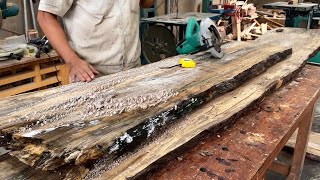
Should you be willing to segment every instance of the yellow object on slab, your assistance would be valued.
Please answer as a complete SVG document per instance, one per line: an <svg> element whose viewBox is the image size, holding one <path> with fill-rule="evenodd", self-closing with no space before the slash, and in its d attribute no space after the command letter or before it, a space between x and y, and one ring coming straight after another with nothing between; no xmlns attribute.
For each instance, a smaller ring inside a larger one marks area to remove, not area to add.
<svg viewBox="0 0 320 180"><path fill-rule="evenodd" d="M179 65L180 63L181 67L186 68L195 68L196 66L196 64L194 60L186 58L181 58L179 62Z"/></svg>

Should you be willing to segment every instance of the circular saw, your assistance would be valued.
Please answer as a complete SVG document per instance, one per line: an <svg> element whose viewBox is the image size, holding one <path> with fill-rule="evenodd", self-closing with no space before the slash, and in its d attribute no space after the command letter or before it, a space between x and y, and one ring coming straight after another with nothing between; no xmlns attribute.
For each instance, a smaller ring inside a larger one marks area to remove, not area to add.
<svg viewBox="0 0 320 180"><path fill-rule="evenodd" d="M142 52L147 61L150 63L156 62L163 59L176 55L176 43L175 38L171 31L167 28L164 26L158 25L156 25L149 28L148 29L144 34L142 41Z"/></svg>
<svg viewBox="0 0 320 180"><path fill-rule="evenodd" d="M203 19L199 25L195 18L190 18L187 25L185 38L182 42L178 44L176 49L179 54L192 54L203 51L210 51L214 58L221 58L225 55L222 51L221 46L223 42L223 40L219 31L217 27L213 21L209 18Z"/></svg>

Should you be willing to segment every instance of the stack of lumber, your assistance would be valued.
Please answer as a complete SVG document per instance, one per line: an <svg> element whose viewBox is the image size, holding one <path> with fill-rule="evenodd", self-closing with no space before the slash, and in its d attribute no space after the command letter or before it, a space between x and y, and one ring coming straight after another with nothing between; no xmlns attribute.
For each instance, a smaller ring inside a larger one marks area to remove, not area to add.
<svg viewBox="0 0 320 180"><path fill-rule="evenodd" d="M97 79L91 83L78 83L54 89L2 99L0 103L6 105L0 107L0 138L2 145L11 150L10 155L29 166L45 171L61 171L61 177L74 178L79 177L94 178L123 179L136 176L153 166L151 165L175 150L200 136L207 130L212 128L216 130L225 126L234 120L269 93L280 87L301 70L309 57L315 54L320 47L320 38L317 30L286 29L282 32L270 31L253 42L235 42L224 46L225 57L219 60L210 58L210 54L204 53L187 56L197 61L197 67L192 69L174 68L165 69L177 63L180 57L175 57L153 64ZM7 175L14 177L15 173Z"/></svg>

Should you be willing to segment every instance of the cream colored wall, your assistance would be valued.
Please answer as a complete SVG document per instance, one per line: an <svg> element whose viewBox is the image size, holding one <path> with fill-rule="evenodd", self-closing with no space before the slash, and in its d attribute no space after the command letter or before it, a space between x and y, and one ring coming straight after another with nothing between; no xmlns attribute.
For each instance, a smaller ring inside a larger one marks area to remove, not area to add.
<svg viewBox="0 0 320 180"><path fill-rule="evenodd" d="M24 34L24 18L23 13L24 15L23 8L23 1L21 0L8 0L8 2L18 4L20 10L18 16L8 18L3 20L3 28L9 29L13 31L15 31L19 33ZM16 35L15 34L7 32L2 29L0 31L0 39L14 35ZM29 23L29 28L33 27L32 26L31 15L29 11L30 10L29 5L29 0L28 1L28 5ZM36 10L38 6L37 4L33 6L35 10Z"/></svg>

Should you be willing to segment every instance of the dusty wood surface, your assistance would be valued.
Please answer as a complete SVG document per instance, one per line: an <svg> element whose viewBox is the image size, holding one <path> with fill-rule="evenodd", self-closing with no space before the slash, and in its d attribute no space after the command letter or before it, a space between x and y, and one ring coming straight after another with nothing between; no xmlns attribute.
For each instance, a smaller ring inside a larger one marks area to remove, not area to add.
<svg viewBox="0 0 320 180"><path fill-rule="evenodd" d="M320 161L320 135L319 133L311 132L309 139L308 145L307 148L307 156L310 158L315 160ZM293 148L295 147L296 139L296 135L297 137L296 131L295 133L289 140L286 145L288 147Z"/></svg>
<svg viewBox="0 0 320 180"><path fill-rule="evenodd" d="M46 179L47 180L53 180L62 179L63 176L59 175L61 174L57 172L47 172L39 170L35 170L35 169L21 162L17 159L13 157L8 154L5 154L0 156L0 170L1 168L0 175L0 179L3 180L12 180L14 179L19 180L23 179L34 180Z"/></svg>
<svg viewBox="0 0 320 180"><path fill-rule="evenodd" d="M203 131L212 127L219 127L226 124L229 120L238 115L250 105L254 104L265 95L266 90L281 86L282 83L288 81L299 69L303 67L305 61L312 52L319 47L317 36L318 31L307 31L296 29L286 29L284 33L280 34L272 32L269 36L263 36L261 41L255 42L255 44L238 43L230 45L224 49L229 52L229 56L242 49L251 49L256 45L264 47L275 43L270 37L277 39L278 44L286 48L293 47L294 56L292 56L288 59L271 68L264 74L256 78L249 84L242 87L242 90L237 90L219 98L212 102L219 104L214 106L210 104L196 111L186 118L181 119L175 127L179 127L176 129L172 129L167 133L160 137L160 141L156 141L143 148L128 158L127 156L123 162L121 158L115 162L110 164L104 159L99 160L92 171L88 174L87 178L94 177L106 177L118 179L135 176L141 172L153 163L182 145ZM10 108L16 108L15 102L27 107L27 104L34 103L32 98L36 98L39 103L49 93L50 94L60 93L56 90L45 91L34 94L30 94L16 97L14 102L6 101L9 105L0 111L6 109L5 114L10 113ZM65 91L81 86L82 85L76 84L68 89L62 89ZM304 41L310 42L309 46L302 46ZM211 119L206 117L213 114L215 118ZM203 116L197 116L200 112L205 113ZM293 40L292 33L296 35ZM110 172L105 170L111 168ZM212 112L213 108L217 111ZM89 88L80 88L86 90ZM176 71L181 69L174 69ZM41 147L39 151L41 153Z"/></svg>
<svg viewBox="0 0 320 180"><path fill-rule="evenodd" d="M247 80L263 72L269 67L289 56L292 50L290 46L273 46L266 49L263 41L256 46L257 42L244 46L226 47L226 56L220 60L210 60L204 55L194 57L198 63L197 67L193 69L185 69L179 68L163 69L159 67L170 66L179 62L177 57L158 63L100 78L90 84L80 83L58 88L54 91L43 92L3 99L0 103L7 105L0 108L0 128L5 137L4 140L14 151L10 153L27 164L46 170L52 170L69 163L78 165L82 165L106 155L110 162L119 156L132 150L138 145L145 142L169 124L210 100L233 89L242 84Z"/></svg>
<svg viewBox="0 0 320 180"><path fill-rule="evenodd" d="M105 165L103 160L92 173L92 176L104 174L100 177L112 177L116 179L124 179L128 177L134 177L138 174L151 167L153 163L162 158L167 154L173 151L177 148L183 145L195 137L202 132L213 127L218 127L223 126L231 121L249 106L256 103L260 99L264 97L267 91L271 90L275 87L281 86L281 84L289 80L303 67L305 62L309 55L307 54L313 54L313 51L317 49L319 45L317 42L312 42L315 46L308 50L302 48L304 43L298 39L291 41L293 37L312 39L315 37L312 33L308 35L302 35L307 31L295 29L286 29L286 33L282 34L273 33L272 35L268 36L263 36L256 44L258 47L260 42L264 42L267 44L276 39L281 45L294 47L293 56L286 60L269 69L267 72L251 81L250 84L246 84L246 86L239 88L232 92L218 98L207 105L196 111L180 122L170 131L165 135L157 139L155 143L151 143L132 155L119 159L120 163L116 163L116 165L108 166ZM237 47L246 48L244 43ZM276 36L275 38L270 39L270 36Z"/></svg>
<svg viewBox="0 0 320 180"><path fill-rule="evenodd" d="M197 21L201 21L203 19L207 18L211 18L215 17L220 16L220 14L210 13L202 13L192 12L188 12L186 13L173 13L166 15L153 17L151 18L142 18L142 22L161 23L168 24L183 25L187 25L188 21L189 18L194 17Z"/></svg>
<svg viewBox="0 0 320 180"><path fill-rule="evenodd" d="M264 174L258 174L267 161L271 163L274 159L270 159L270 156L274 155L281 150L285 143L298 125L299 121L304 112L311 112L314 105L320 94L320 80L318 76L320 68L313 66L307 66L295 81L281 89L271 96L265 98L262 104L227 128L217 133L212 133L201 139L196 146L184 152L175 155L176 158L169 161L161 169L157 169L156 173L147 175L148 179L239 179L256 179Z"/></svg>

